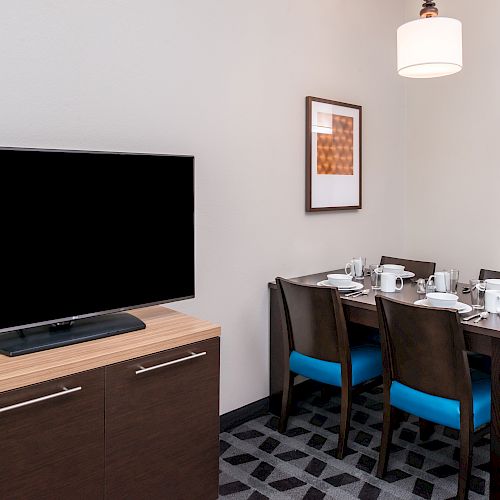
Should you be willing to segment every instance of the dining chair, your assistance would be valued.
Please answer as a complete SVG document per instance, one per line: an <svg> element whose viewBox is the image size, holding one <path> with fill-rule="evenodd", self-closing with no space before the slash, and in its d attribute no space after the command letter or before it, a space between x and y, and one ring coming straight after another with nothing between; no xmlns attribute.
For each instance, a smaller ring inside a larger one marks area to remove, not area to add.
<svg viewBox="0 0 500 500"><path fill-rule="evenodd" d="M376 296L376 300L382 344L384 404L382 439L377 474L380 479L386 475L392 438L394 409L410 413L433 423L443 425L460 431L460 449L458 498L466 499L469 487L474 433L479 436L488 432L491 415L491 384L488 375L470 371L461 323L457 312L449 309L439 309L402 303L382 296Z"/></svg>
<svg viewBox="0 0 500 500"><path fill-rule="evenodd" d="M367 389L381 383L382 364L380 347L371 345L350 347L345 317L338 289L334 288L300 284L278 277L276 281L278 286L280 311L283 325L284 365L282 408L278 428L281 433L285 433L290 410L294 380L297 374L324 384L341 388L341 405L339 437L336 455L338 459L343 459L347 448L353 393Z"/></svg>
<svg viewBox="0 0 500 500"><path fill-rule="evenodd" d="M489 270L485 269L481 269L480 271L479 278L480 280L493 279L500 279L500 271Z"/></svg>
<svg viewBox="0 0 500 500"><path fill-rule="evenodd" d="M405 266L405 270L415 273L415 278L427 278L433 274L434 274L436 265L434 262L419 261L397 258L386 256L381 257L380 265L387 264L394 264L401 265Z"/></svg>

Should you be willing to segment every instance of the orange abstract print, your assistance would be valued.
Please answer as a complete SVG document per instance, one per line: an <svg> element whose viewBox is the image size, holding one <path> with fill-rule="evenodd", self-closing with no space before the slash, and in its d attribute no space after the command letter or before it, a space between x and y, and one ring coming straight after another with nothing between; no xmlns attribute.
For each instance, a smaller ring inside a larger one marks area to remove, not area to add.
<svg viewBox="0 0 500 500"><path fill-rule="evenodd" d="M330 175L354 175L353 146L354 131L353 128L353 118L333 114L317 113L322 116L321 121L324 125L326 116L330 125L333 133L317 133L317 174Z"/></svg>

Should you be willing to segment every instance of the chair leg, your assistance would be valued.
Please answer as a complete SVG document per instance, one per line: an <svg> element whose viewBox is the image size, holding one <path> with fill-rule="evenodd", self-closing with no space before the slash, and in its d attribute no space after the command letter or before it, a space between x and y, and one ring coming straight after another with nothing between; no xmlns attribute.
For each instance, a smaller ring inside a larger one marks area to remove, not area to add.
<svg viewBox="0 0 500 500"><path fill-rule="evenodd" d="M460 431L460 452L459 475L458 496L456 497L460 500L465 500L468 498L472 461L473 447L473 436L471 430L462 428Z"/></svg>
<svg viewBox="0 0 500 500"><path fill-rule="evenodd" d="M291 405L294 379L294 375L290 372L289 375L284 377L284 382L282 400L281 412L280 419L278 425L278 431L283 434L286 430Z"/></svg>
<svg viewBox="0 0 500 500"><path fill-rule="evenodd" d="M400 414L396 408L391 407L389 398L387 401L384 401L383 421L383 428L382 432L381 445L377 470L377 477L382 479L386 475L387 471L390 449L392 441L393 427L395 421L397 421Z"/></svg>
<svg viewBox="0 0 500 500"><path fill-rule="evenodd" d="M434 423L433 423L422 418L419 418L419 423L420 437L421 441L428 441L434 432L435 428Z"/></svg>
<svg viewBox="0 0 500 500"><path fill-rule="evenodd" d="M400 410L394 407L392 407L391 414L391 420L392 430L398 430L401 426L404 420L404 413Z"/></svg>
<svg viewBox="0 0 500 500"><path fill-rule="evenodd" d="M349 388L347 389L342 388L341 401L341 407L340 428L339 432L338 445L336 455L336 459L343 459L347 450L347 444L350 425L352 402L352 389Z"/></svg>

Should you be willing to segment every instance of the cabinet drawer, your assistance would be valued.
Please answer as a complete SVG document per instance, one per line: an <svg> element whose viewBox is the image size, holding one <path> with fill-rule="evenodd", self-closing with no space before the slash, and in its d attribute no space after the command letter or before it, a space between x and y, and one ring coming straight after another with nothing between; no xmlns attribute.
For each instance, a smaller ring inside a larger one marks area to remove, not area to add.
<svg viewBox="0 0 500 500"><path fill-rule="evenodd" d="M106 496L110 499L140 499L147 498L168 499L205 500L216 499L218 495L219 371L219 339L217 338L166 351L153 355L106 367Z"/></svg>
<svg viewBox="0 0 500 500"><path fill-rule="evenodd" d="M104 487L104 368L101 368L30 386L0 394L0 421L1 425L0 468L3 477L0 483L0 498L26 500L37 499L103 499Z"/></svg>

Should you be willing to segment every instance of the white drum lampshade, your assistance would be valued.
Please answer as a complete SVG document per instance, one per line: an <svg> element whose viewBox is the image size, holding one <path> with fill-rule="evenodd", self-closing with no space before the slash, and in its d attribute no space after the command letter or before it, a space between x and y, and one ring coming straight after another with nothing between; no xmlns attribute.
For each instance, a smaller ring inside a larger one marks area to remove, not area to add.
<svg viewBox="0 0 500 500"><path fill-rule="evenodd" d="M423 18L409 22L399 27L397 33L397 61L398 73L402 76L412 78L431 78L449 75L459 72L462 68L462 24L459 20L438 16L434 17Z"/></svg>

